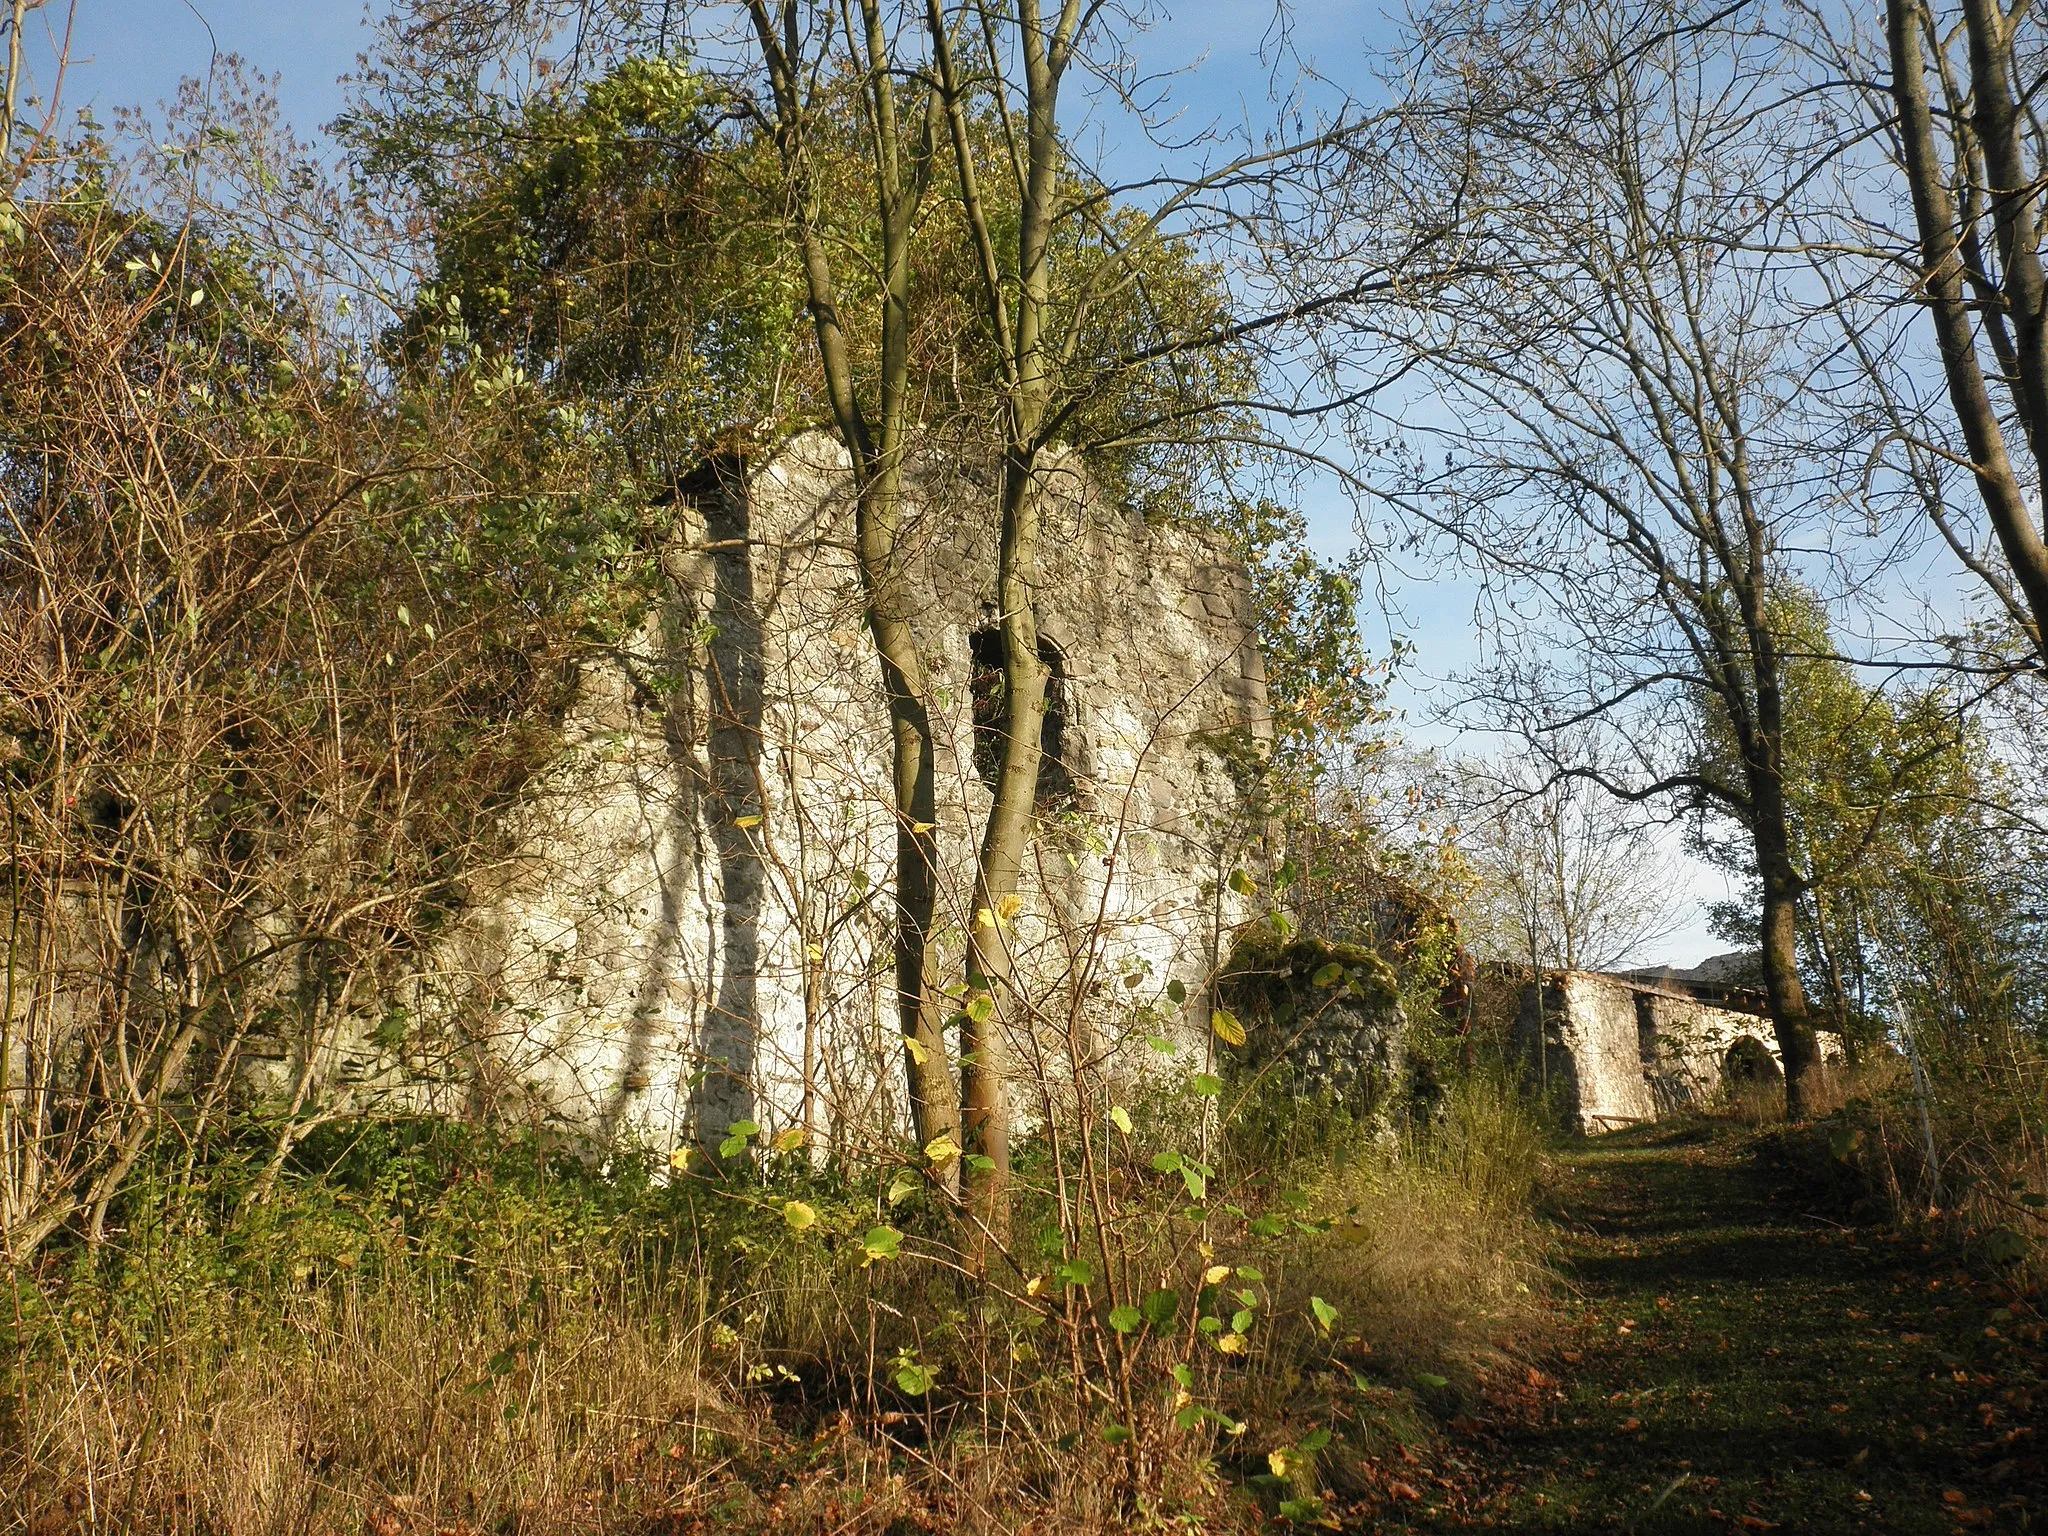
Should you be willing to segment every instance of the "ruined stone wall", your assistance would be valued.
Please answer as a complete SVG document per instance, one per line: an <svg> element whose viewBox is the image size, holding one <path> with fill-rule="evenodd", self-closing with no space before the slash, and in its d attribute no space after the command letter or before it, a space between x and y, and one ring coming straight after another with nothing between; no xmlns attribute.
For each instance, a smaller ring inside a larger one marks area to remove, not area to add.
<svg viewBox="0 0 2048 1536"><path fill-rule="evenodd" d="M356 1045L351 1074L390 1096L474 1093L481 1078L570 1123L666 1145L719 1136L736 1120L850 1136L900 1117L901 1073L888 954L892 833L885 703L861 613L848 476L837 444L816 434L694 502L669 561L670 601L630 647L587 669L561 762L520 811L526 856L461 933L421 1012L443 1018L440 1072ZM1065 1008L1085 1004L1103 1029L1151 1004L1150 1029L1172 1026L1164 988L1178 978L1194 1001L1242 901L1217 885L1249 833L1212 733L1265 733L1264 676L1250 633L1249 582L1223 539L1202 529L1152 524L1104 501L1073 463L1055 476L1047 511L1038 620L1058 659L1065 800L1047 805L1013 946L1046 1019L1008 1021L1018 1061L1063 1046ZM906 521L916 580L916 634L930 671L936 720L946 957L959 953L977 841L992 794L975 766L971 635L995 624L993 486L939 466L926 467Z"/></svg>
<svg viewBox="0 0 2048 1536"><path fill-rule="evenodd" d="M1524 986L1515 1029L1537 1072L1581 1130L1594 1134L1719 1101L1728 1087L1730 1052L1741 1050L1748 1062L1779 1072L1777 1047L1770 1021L1746 1007L1732 1006L1728 988L1701 995L1670 979L1671 973L1570 973L1545 976L1542 987ZM1824 1034L1820 1042L1823 1061L1840 1060L1840 1040Z"/></svg>
<svg viewBox="0 0 2048 1536"><path fill-rule="evenodd" d="M1571 972L1546 976L1540 986L1526 987L1517 1030L1536 1052L1541 1083L1576 1117L1580 1130L1596 1133L1655 1118L1657 1110L1643 1071L1635 993L1624 980L1597 973Z"/></svg>

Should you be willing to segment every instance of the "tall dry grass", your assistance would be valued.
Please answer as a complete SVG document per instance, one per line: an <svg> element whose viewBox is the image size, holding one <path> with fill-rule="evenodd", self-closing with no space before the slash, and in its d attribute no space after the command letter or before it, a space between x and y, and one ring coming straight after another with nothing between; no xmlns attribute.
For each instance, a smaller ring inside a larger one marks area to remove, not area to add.
<svg viewBox="0 0 2048 1536"><path fill-rule="evenodd" d="M1160 1427L1148 1437L1145 1509L1130 1505L1132 1443L1072 1429L1070 1356L1099 1323L1078 1291L1070 1329L934 1264L864 1262L858 1243L818 1238L818 1230L870 1220L847 1188L811 1171L730 1192L613 1185L563 1164L548 1173L521 1147L490 1153L396 1140L365 1167L341 1164L286 1186L268 1212L237 1221L195 1212L124 1232L116 1247L16 1281L0 1369L0 1529L51 1535L78 1530L269 1536L273 1533L628 1532L719 1528L741 1531L1119 1532L1147 1510L1218 1532L1249 1527L1287 1501L1301 1515L1365 1453L1429 1432L1430 1416L1481 1390L1488 1373L1514 1365L1538 1320L1545 1250L1529 1207L1542 1149L1532 1119L1505 1086L1477 1079L1454 1087L1440 1113L1396 1136L1363 1125L1229 1192L1291 1213L1284 1233L1218 1226L1213 1261L1255 1294L1258 1320L1235 1355L1193 1331L1178 1354L1212 1416L1175 1430L1176 1378L1138 1384ZM820 1211L817 1227L793 1234L779 1212L794 1191ZM935 1373L929 1392L905 1392L895 1362L912 1354ZM1283 1480L1267 1475L1271 1450L1306 1445Z"/></svg>

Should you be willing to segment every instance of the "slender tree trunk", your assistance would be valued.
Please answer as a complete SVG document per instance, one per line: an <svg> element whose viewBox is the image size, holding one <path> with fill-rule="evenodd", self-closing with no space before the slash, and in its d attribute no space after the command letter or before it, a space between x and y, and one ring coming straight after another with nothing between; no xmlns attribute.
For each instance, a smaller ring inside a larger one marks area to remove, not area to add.
<svg viewBox="0 0 2048 1536"><path fill-rule="evenodd" d="M966 128L962 88L941 6L927 0L927 19L959 178L958 198L975 247L991 334L1006 360L1003 387L1004 444L998 586L1003 643L1005 741L993 803L981 846L967 961L970 990L989 1001L973 1008L962 1038L962 1125L968 1154L987 1160L969 1174L973 1214L996 1242L1007 1240L1010 1177L1004 1027L1029 1027L1029 1010L1012 986L1011 917L1029 837L1039 775L1046 686L1034 611L1046 444L1042 441L1054 385L1047 336L1052 283L1051 245L1060 150L1058 91L1083 14L1077 0L1062 0L1049 31L1038 0L1019 0L1014 10L990 7L980 13L985 26L1013 25L1024 96L1022 141L1011 146L1019 198L1011 266L999 259Z"/></svg>
<svg viewBox="0 0 2048 1536"><path fill-rule="evenodd" d="M895 970L899 1026L904 1039L906 1083L913 1132L920 1145L959 1128L959 1111L941 1028L931 942L938 887L934 752L923 665L904 611L898 551L896 472L893 468L864 495L857 541L870 628L881 664L890 715L893 801L897 825L895 868Z"/></svg>
<svg viewBox="0 0 2048 1536"><path fill-rule="evenodd" d="M1985 509L2032 618L2026 633L2038 655L2048 662L2048 550L2011 462L1997 410L1981 367L1959 245L1965 234L1939 153L1927 87L1922 0L1887 0L1886 21L1900 140L1921 250L1921 287L1934 324L1942 368ZM2016 359L2020 375L2017 408L2037 455L2048 436L2048 401L2048 343L2043 343L2042 281L2031 215L2016 211L1998 219L2001 252L2021 348ZM2009 50L1981 0L1973 0L1969 10L1973 87L1978 99L1977 122L1998 139L1985 145L1994 201L2031 209L2031 185L2015 179L2016 137L2008 131L2013 113L2006 74L1988 78L1978 72L2009 64Z"/></svg>
<svg viewBox="0 0 2048 1536"><path fill-rule="evenodd" d="M1028 1024L1028 1009L1014 993L1010 919L1028 844L1040 769L1046 674L1039 657L1033 590L1040 515L1040 488L1032 455L1013 449L1005 460L999 569L1000 629L1003 641L1004 739L994 798L981 845L967 962L969 987L994 1005L970 1011L962 1040L962 1122L967 1152L990 1160L970 1181L973 1214L994 1235L1007 1233L1009 1152L1005 1021Z"/></svg>
<svg viewBox="0 0 2048 1536"><path fill-rule="evenodd" d="M748 7L776 106L776 145L798 196L798 246L835 429L852 465L857 494L856 545L865 612L883 675L890 719L892 808L897 822L895 872L895 984L912 1130L921 1144L958 1129L958 1106L941 1033L930 945L938 888L933 734L926 701L927 678L912 626L901 544L903 462L910 423L907 410L912 234L925 191L940 103L932 94L908 166L903 161L888 35L879 6L863 2L858 23L846 15L847 41L864 49L879 221L883 240L881 354L872 418L862 402L824 227L821 191L810 176L803 30L797 6L750 0Z"/></svg>
<svg viewBox="0 0 2048 1536"><path fill-rule="evenodd" d="M1763 975L1784 1074L1788 1118L1797 1121L1808 1116L1810 1075L1819 1058L1810 1007L1799 971L1798 906L1807 886L1796 867L1786 792L1785 703L1778 636L1769 614L1766 575L1756 557L1760 531L1752 522L1744 547L1750 558L1730 564L1733 586L1741 603L1746 654L1727 658L1729 676L1740 676L1745 661L1754 687L1754 712L1743 742L1752 842L1763 897L1760 924L1760 949Z"/></svg>
<svg viewBox="0 0 2048 1536"><path fill-rule="evenodd" d="M1798 902L1802 887L1790 857L1782 794L1759 796L1753 839L1763 890L1760 942L1763 975L1784 1074L1788 1117L1796 1121L1808 1117L1810 1074L1819 1059L1817 1040L1798 964L1797 935ZM1767 804L1775 799L1775 812Z"/></svg>

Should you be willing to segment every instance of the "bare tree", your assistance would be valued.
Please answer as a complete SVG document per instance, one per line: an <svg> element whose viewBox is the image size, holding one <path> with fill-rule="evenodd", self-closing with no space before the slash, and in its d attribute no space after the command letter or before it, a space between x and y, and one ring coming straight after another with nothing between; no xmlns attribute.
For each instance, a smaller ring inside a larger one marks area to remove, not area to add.
<svg viewBox="0 0 2048 1536"><path fill-rule="evenodd" d="M1800 1113L1817 1046L1798 966L1797 917L1805 882L1788 837L1784 641L1772 600L1782 583L1826 574L1839 559L1833 486L1813 474L1813 423L1805 411L1806 311L1786 297L1802 263L1780 254L1808 168L1831 153L1831 126L1793 90L1766 18L1651 0L1636 5L1500 6L1439 12L1425 20L1412 142L1394 170L1422 217L1456 222L1460 239L1441 279L1411 288L1408 321L1388 340L1427 383L1428 405L1392 430L1437 439L1442 457L1415 457L1389 491L1405 511L1452 536L1487 573L1491 627L1485 708L1523 732L1554 780L1585 779L1630 802L1662 801L1730 817L1753 843L1763 894L1758 940L1792 1108ZM1693 723L1702 703L1738 746L1732 773L1714 771ZM1573 754L1589 725L1610 743L1601 761Z"/></svg>
<svg viewBox="0 0 2048 1536"><path fill-rule="evenodd" d="M1523 762L1498 770L1470 764L1461 775L1460 843L1475 866L1479 885L1460 916L1467 945L1537 969L1602 970L1616 966L1677 930L1684 896L1676 860L1636 809L1583 778L1556 778Z"/></svg>
<svg viewBox="0 0 2048 1536"><path fill-rule="evenodd" d="M1952 9L1920 0L1887 0L1885 12L1894 152L1909 191L1917 247L1908 261L1914 295L1924 304L1933 323L1941 369L1962 441L1959 452L1938 438L1927 446L1969 468L2007 568L2002 572L1961 544L1938 494L1927 498L1928 513L1998 599L2042 662L2048 662L2048 544L2044 544L2039 507L2048 435L2048 279L2039 253L2048 162L2037 105L2042 47L2039 15L2023 3L2008 10L1996 0L1964 0ZM2023 478L2010 453L2007 432L2015 424L2025 444L2032 471Z"/></svg>
<svg viewBox="0 0 2048 1536"><path fill-rule="evenodd" d="M897 994L913 1128L921 1143L949 1134L960 1125L944 1044L931 941L938 886L934 749L925 666L913 635L902 544L903 461L918 422L911 405L912 253L938 147L940 99L936 90L899 81L887 16L879 0L862 0L859 15L790 1L750 0L747 8L767 85L768 127L786 171L806 293L834 427L853 465L856 500L856 544L869 628L885 680L893 754L892 786L898 829L895 889ZM861 125L860 144L869 164L879 249L872 278L878 301L877 351L870 378L858 365L843 313L842 284L818 162L828 96L844 79L851 81Z"/></svg>

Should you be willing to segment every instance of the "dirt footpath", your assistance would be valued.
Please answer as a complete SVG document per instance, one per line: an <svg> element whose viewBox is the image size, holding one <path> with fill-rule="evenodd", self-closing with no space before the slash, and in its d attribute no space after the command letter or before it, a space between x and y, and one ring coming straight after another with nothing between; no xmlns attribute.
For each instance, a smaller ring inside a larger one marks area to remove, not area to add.
<svg viewBox="0 0 2048 1536"><path fill-rule="evenodd" d="M1565 1162L1555 1200L1566 1279L1562 1347L1546 1364L1540 1412L1458 1422L1452 1442L1387 1481L1400 1489L1351 1528L1385 1531L1885 1532L2048 1531L2048 1485L2038 1431L2048 1400L2041 1320L2004 1290L1919 1242L1845 1225L1842 1212L1819 1209L1813 1194L1768 1173L1753 1140L1722 1126L1651 1127L1589 1143Z"/></svg>

